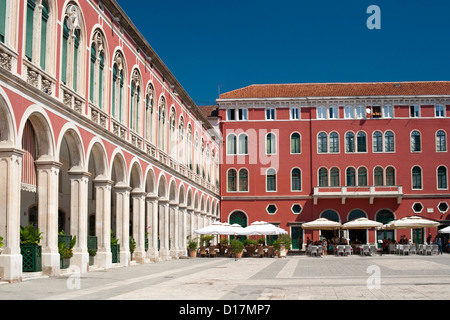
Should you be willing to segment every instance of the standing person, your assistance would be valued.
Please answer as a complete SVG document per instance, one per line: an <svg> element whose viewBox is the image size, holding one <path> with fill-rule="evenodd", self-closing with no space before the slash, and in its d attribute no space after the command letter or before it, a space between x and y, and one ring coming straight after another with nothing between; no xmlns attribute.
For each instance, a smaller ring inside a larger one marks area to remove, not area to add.
<svg viewBox="0 0 450 320"><path fill-rule="evenodd" d="M327 240L324 236L322 243L322 255L328 256L327 255L327 248L328 250L327 246L328 248L327 244Z"/></svg>
<svg viewBox="0 0 450 320"><path fill-rule="evenodd" d="M438 255L440 251L441 256L443 254L442 243L442 238L439 236L437 236L436 240L438 247Z"/></svg>
<svg viewBox="0 0 450 320"><path fill-rule="evenodd" d="M430 246L431 243L431 240L432 236L430 232L427 238L427 242Z"/></svg>

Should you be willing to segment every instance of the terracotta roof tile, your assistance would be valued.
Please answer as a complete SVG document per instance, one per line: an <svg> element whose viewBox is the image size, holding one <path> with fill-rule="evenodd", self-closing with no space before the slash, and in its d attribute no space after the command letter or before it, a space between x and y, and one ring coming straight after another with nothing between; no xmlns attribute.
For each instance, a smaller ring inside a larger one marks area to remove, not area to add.
<svg viewBox="0 0 450 320"><path fill-rule="evenodd" d="M450 81L428 81L424 82L390 82L368 83L323 83L285 84L253 85L226 93L220 95L220 99L267 98L282 98L305 97L341 97L364 96L403 96L426 95L450 95Z"/></svg>
<svg viewBox="0 0 450 320"><path fill-rule="evenodd" d="M201 111L205 117L214 117L218 115L218 106L216 105L211 105L209 106L198 106L198 107Z"/></svg>

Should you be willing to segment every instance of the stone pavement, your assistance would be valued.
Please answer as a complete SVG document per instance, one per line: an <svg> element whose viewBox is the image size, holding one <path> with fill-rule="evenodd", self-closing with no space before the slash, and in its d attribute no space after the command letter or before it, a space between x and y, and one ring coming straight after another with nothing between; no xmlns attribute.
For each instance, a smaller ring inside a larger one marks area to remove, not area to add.
<svg viewBox="0 0 450 320"><path fill-rule="evenodd" d="M289 256L285 258L208 258L182 259L127 267L93 271L86 274L69 273L57 278L47 278L39 277L19 283L0 285L0 299L5 300L136 300L243 301L296 300L441 300L450 298L450 254L435 256L407 256L389 255L369 257L354 256L346 257L329 256L320 258L301 256Z"/></svg>

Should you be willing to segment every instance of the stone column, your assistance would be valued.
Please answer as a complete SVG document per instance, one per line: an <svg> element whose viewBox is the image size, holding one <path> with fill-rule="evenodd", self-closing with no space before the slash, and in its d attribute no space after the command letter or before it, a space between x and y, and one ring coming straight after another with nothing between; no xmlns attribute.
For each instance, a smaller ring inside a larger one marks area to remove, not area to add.
<svg viewBox="0 0 450 320"><path fill-rule="evenodd" d="M180 224L179 231L179 235L180 233L179 240L179 256L187 256L187 209L185 205L180 205L179 208L179 226Z"/></svg>
<svg viewBox="0 0 450 320"><path fill-rule="evenodd" d="M172 258L177 258L178 256L178 241L179 237L178 232L178 204L174 202L169 203L170 225L169 229L170 241L170 254Z"/></svg>
<svg viewBox="0 0 450 320"><path fill-rule="evenodd" d="M101 267L108 269L112 267L111 238L110 231L111 233L111 191L113 182L109 180L94 180L94 184L96 195L96 207L95 226L98 248L97 253L94 259L94 264Z"/></svg>
<svg viewBox="0 0 450 320"><path fill-rule="evenodd" d="M116 236L119 241L120 247L120 266L129 266L130 262L129 237L129 215L130 203L129 196L131 188L124 186L115 186L116 202Z"/></svg>
<svg viewBox="0 0 450 320"><path fill-rule="evenodd" d="M170 260L169 239L169 204L168 200L161 200L160 198L159 203L159 229L160 251L159 253L162 260Z"/></svg>
<svg viewBox="0 0 450 320"><path fill-rule="evenodd" d="M79 268L81 273L85 273L88 272L89 266L89 254L87 249L87 245L88 227L87 229L88 215L87 211L88 205L88 181L90 174L89 172L75 172L69 171L68 173L70 177L71 189L70 218L70 234L74 237L76 237L76 244L73 250L73 256L70 261L71 265L75 265Z"/></svg>
<svg viewBox="0 0 450 320"><path fill-rule="evenodd" d="M133 255L135 260L139 263L144 263L146 255L145 250L145 227L145 192L139 191L133 191L131 194L131 200L133 204L133 234L132 236L136 242L136 248Z"/></svg>
<svg viewBox="0 0 450 320"><path fill-rule="evenodd" d="M60 257L58 247L58 180L61 163L53 161L36 160L37 176L38 210L38 226L43 237L40 243L42 247L42 271L44 275L53 276L59 276L60 272Z"/></svg>
<svg viewBox="0 0 450 320"><path fill-rule="evenodd" d="M0 154L0 237L2 235L4 244L2 253L0 256L0 275L2 280L13 282L20 282L22 279L22 257L20 247L20 193L22 161L23 151L16 149L1 149Z"/></svg>
<svg viewBox="0 0 450 320"><path fill-rule="evenodd" d="M147 229L148 234L148 238L149 246L147 253L147 257L152 261L156 261L158 258L158 201L156 196L147 196L146 200L147 206L147 220L150 228Z"/></svg>

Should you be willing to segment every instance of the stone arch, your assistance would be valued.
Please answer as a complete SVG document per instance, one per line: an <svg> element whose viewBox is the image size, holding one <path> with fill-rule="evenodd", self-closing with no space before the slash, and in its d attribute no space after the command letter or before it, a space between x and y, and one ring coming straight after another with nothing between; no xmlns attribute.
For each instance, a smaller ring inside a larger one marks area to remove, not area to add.
<svg viewBox="0 0 450 320"><path fill-rule="evenodd" d="M167 190L167 181L165 176L164 173L161 173L159 177L158 184L158 197L162 200L168 199Z"/></svg>
<svg viewBox="0 0 450 320"><path fill-rule="evenodd" d="M128 185L127 182L127 175L126 162L124 157L121 151L116 150L112 157L110 170L110 174L111 180L113 180L116 186L117 185L122 185L120 186Z"/></svg>
<svg viewBox="0 0 450 320"><path fill-rule="evenodd" d="M109 177L109 173L108 167L109 169L108 161L105 148L101 140L94 138L91 142L90 147L89 145L87 155L86 162L88 171L91 173L91 179L106 179Z"/></svg>
<svg viewBox="0 0 450 320"><path fill-rule="evenodd" d="M12 147L16 145L16 127L13 112L9 100L4 92L2 88L0 88L0 119L3 119L0 122L0 147Z"/></svg>
<svg viewBox="0 0 450 320"><path fill-rule="evenodd" d="M186 204L188 209L194 209L193 193L191 188L189 188L187 193Z"/></svg>
<svg viewBox="0 0 450 320"><path fill-rule="evenodd" d="M148 168L146 175L145 182L145 192L149 195L155 195L156 193L156 179L154 171L152 168Z"/></svg>
<svg viewBox="0 0 450 320"><path fill-rule="evenodd" d="M61 154L66 148L68 152L67 156L69 159L69 170L84 170L85 168L84 148L80 133L76 127L72 123L67 123L61 131L58 143L57 154L57 158L60 163L61 161Z"/></svg>
<svg viewBox="0 0 450 320"><path fill-rule="evenodd" d="M186 202L186 192L185 187L183 183L181 183L179 188L178 197L178 201L180 205L184 205L184 207L187 203Z"/></svg>
<svg viewBox="0 0 450 320"><path fill-rule="evenodd" d="M177 189L175 180L171 180L169 188L169 201L174 202L178 201L177 200Z"/></svg>
<svg viewBox="0 0 450 320"><path fill-rule="evenodd" d="M143 176L141 166L138 160L134 159L132 163L130 167L131 167L129 175L129 186L134 190L138 189L139 190L143 190L143 182L142 178Z"/></svg>

